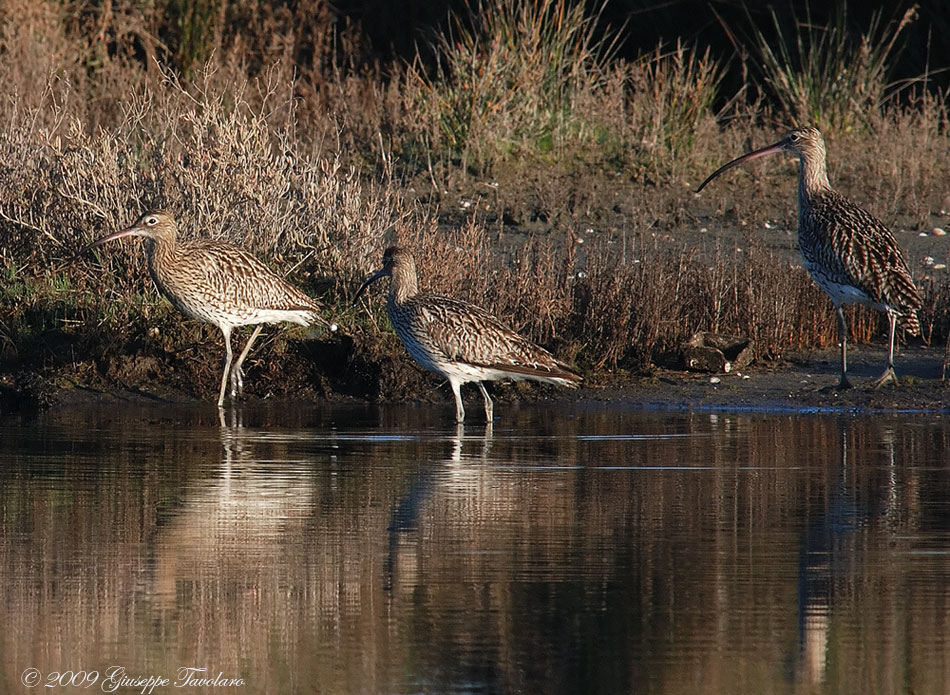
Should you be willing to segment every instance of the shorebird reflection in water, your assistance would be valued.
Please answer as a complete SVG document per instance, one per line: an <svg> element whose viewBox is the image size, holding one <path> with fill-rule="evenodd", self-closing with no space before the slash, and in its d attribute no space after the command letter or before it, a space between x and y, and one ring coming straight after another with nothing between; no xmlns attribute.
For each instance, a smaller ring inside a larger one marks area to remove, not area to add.
<svg viewBox="0 0 950 695"><path fill-rule="evenodd" d="M748 153L724 165L711 174L698 188L698 193L715 177L738 164L771 154L789 152L798 156L800 161L798 196L799 209L798 242L805 266L813 279L831 299L836 310L841 348L841 375L838 388L851 388L847 373L847 325L842 308L842 304L861 303L886 313L889 324L889 351L886 371L873 383L876 388L888 383L899 384L893 365L896 328L898 324L914 336L920 331L917 314L922 302L901 249L885 224L831 188L826 171L826 154L823 136L817 128L808 127L792 130L774 144Z"/></svg>
<svg viewBox="0 0 950 695"><path fill-rule="evenodd" d="M272 271L262 262L244 250L225 242L205 239L181 242L177 241L177 226L172 215L164 210L147 211L130 227L105 236L91 243L87 250L117 239L132 236L144 237L150 273L158 289L176 308L189 317L217 326L224 336L226 355L217 404L222 406L229 377L232 398L243 390L243 363L265 323L291 322L307 326L316 321L327 323L320 315L318 306L307 296ZM231 332L235 327L257 325L237 361L232 365Z"/></svg>
<svg viewBox="0 0 950 695"><path fill-rule="evenodd" d="M382 268L365 281L354 297L354 304L367 287L381 277L390 277L390 287L387 300L387 312L394 329L412 358L423 367L449 380L455 398L457 422L463 422L465 415L460 390L462 384L473 381L477 383L484 400L486 418L490 422L493 416L493 404L483 382L508 379L541 381L576 388L582 378L545 350L512 331L483 309L465 302L442 296L419 292L414 259L408 250L392 246L384 252Z"/></svg>

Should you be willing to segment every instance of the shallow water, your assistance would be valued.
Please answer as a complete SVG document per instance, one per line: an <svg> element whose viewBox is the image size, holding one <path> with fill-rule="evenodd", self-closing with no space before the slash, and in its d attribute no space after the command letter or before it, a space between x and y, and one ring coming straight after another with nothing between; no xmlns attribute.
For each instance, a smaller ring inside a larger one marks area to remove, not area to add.
<svg viewBox="0 0 950 695"><path fill-rule="evenodd" d="M21 678L57 683L57 691L101 692L120 666L128 679L167 678L150 692L338 693L945 693L950 668L950 418L936 414L856 415L649 411L612 404L498 407L493 432L477 421L457 430L449 407L335 408L281 404L246 406L227 413L223 426L214 407L101 408L0 422L0 650L0 692L25 692ZM239 684L176 688L182 667L206 668L205 676L244 680ZM142 684L118 692L143 692Z"/></svg>

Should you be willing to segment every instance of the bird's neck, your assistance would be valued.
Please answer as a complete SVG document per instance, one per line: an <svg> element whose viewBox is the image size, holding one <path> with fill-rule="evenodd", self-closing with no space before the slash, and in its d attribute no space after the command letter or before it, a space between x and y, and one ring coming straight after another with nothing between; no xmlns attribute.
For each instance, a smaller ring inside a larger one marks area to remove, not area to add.
<svg viewBox="0 0 950 695"><path fill-rule="evenodd" d="M410 268L398 267L393 269L392 274L388 299L389 303L399 305L418 294L417 276L414 268Z"/></svg>
<svg viewBox="0 0 950 695"><path fill-rule="evenodd" d="M147 253L150 269L153 275L161 274L161 269L174 263L177 246L174 239L168 239L164 237L149 237L146 239L147 247Z"/></svg>
<svg viewBox="0 0 950 695"><path fill-rule="evenodd" d="M828 192L831 188L826 169L826 164L824 156L810 155L800 157L799 195L800 201L804 202L816 195Z"/></svg>

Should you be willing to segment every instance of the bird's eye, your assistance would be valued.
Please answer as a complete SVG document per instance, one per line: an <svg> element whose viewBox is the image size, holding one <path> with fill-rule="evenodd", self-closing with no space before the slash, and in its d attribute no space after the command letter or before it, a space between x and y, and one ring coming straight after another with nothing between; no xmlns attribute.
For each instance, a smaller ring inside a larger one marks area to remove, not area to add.
<svg viewBox="0 0 950 695"><path fill-rule="evenodd" d="M156 217L149 217L146 222L147 225L152 226L158 223L156 222L158 221Z"/></svg>

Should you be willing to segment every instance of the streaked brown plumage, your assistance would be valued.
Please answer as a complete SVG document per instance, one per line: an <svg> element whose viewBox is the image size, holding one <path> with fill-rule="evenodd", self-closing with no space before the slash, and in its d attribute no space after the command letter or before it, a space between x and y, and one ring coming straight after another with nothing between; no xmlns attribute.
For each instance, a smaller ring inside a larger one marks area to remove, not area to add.
<svg viewBox="0 0 950 695"><path fill-rule="evenodd" d="M832 189L827 176L824 139L817 128L807 127L792 130L775 144L748 153L724 165L711 174L696 190L701 191L713 178L736 165L759 157L784 151L796 154L800 158L798 242L805 265L811 276L830 297L836 310L841 346L841 374L839 388L850 388L847 372L847 325L842 309L843 303L861 303L886 312L889 322L889 354L886 370L874 383L875 388L889 382L899 384L893 365L896 328L898 324L912 334L920 333L917 312L922 302L903 253L887 226L872 215Z"/></svg>
<svg viewBox="0 0 950 695"><path fill-rule="evenodd" d="M230 375L232 398L243 390L243 363L265 323L292 322L307 326L316 320L326 323L319 314L319 308L309 297L283 280L258 259L242 249L225 242L212 240L177 241L177 226L172 215L164 210L147 211L130 227L105 236L91 243L87 249L129 236L146 237L148 262L151 275L160 292L178 309L188 316L217 326L225 337L226 359L219 392L218 405L223 405L227 382ZM234 366L230 339L232 328L246 325L257 325Z"/></svg>
<svg viewBox="0 0 950 695"><path fill-rule="evenodd" d="M422 366L446 378L452 387L457 409L457 421L462 423L465 415L460 392L461 384L476 381L484 400L486 419L491 423L493 415L493 404L482 382L507 379L541 381L575 388L581 380L579 376L545 350L512 331L483 309L465 302L446 297L418 292L417 276L414 259L408 250L391 246L384 252L382 268L364 282L354 297L354 304L368 286L381 277L389 276L391 280L387 303L387 312L394 329L409 353Z"/></svg>

